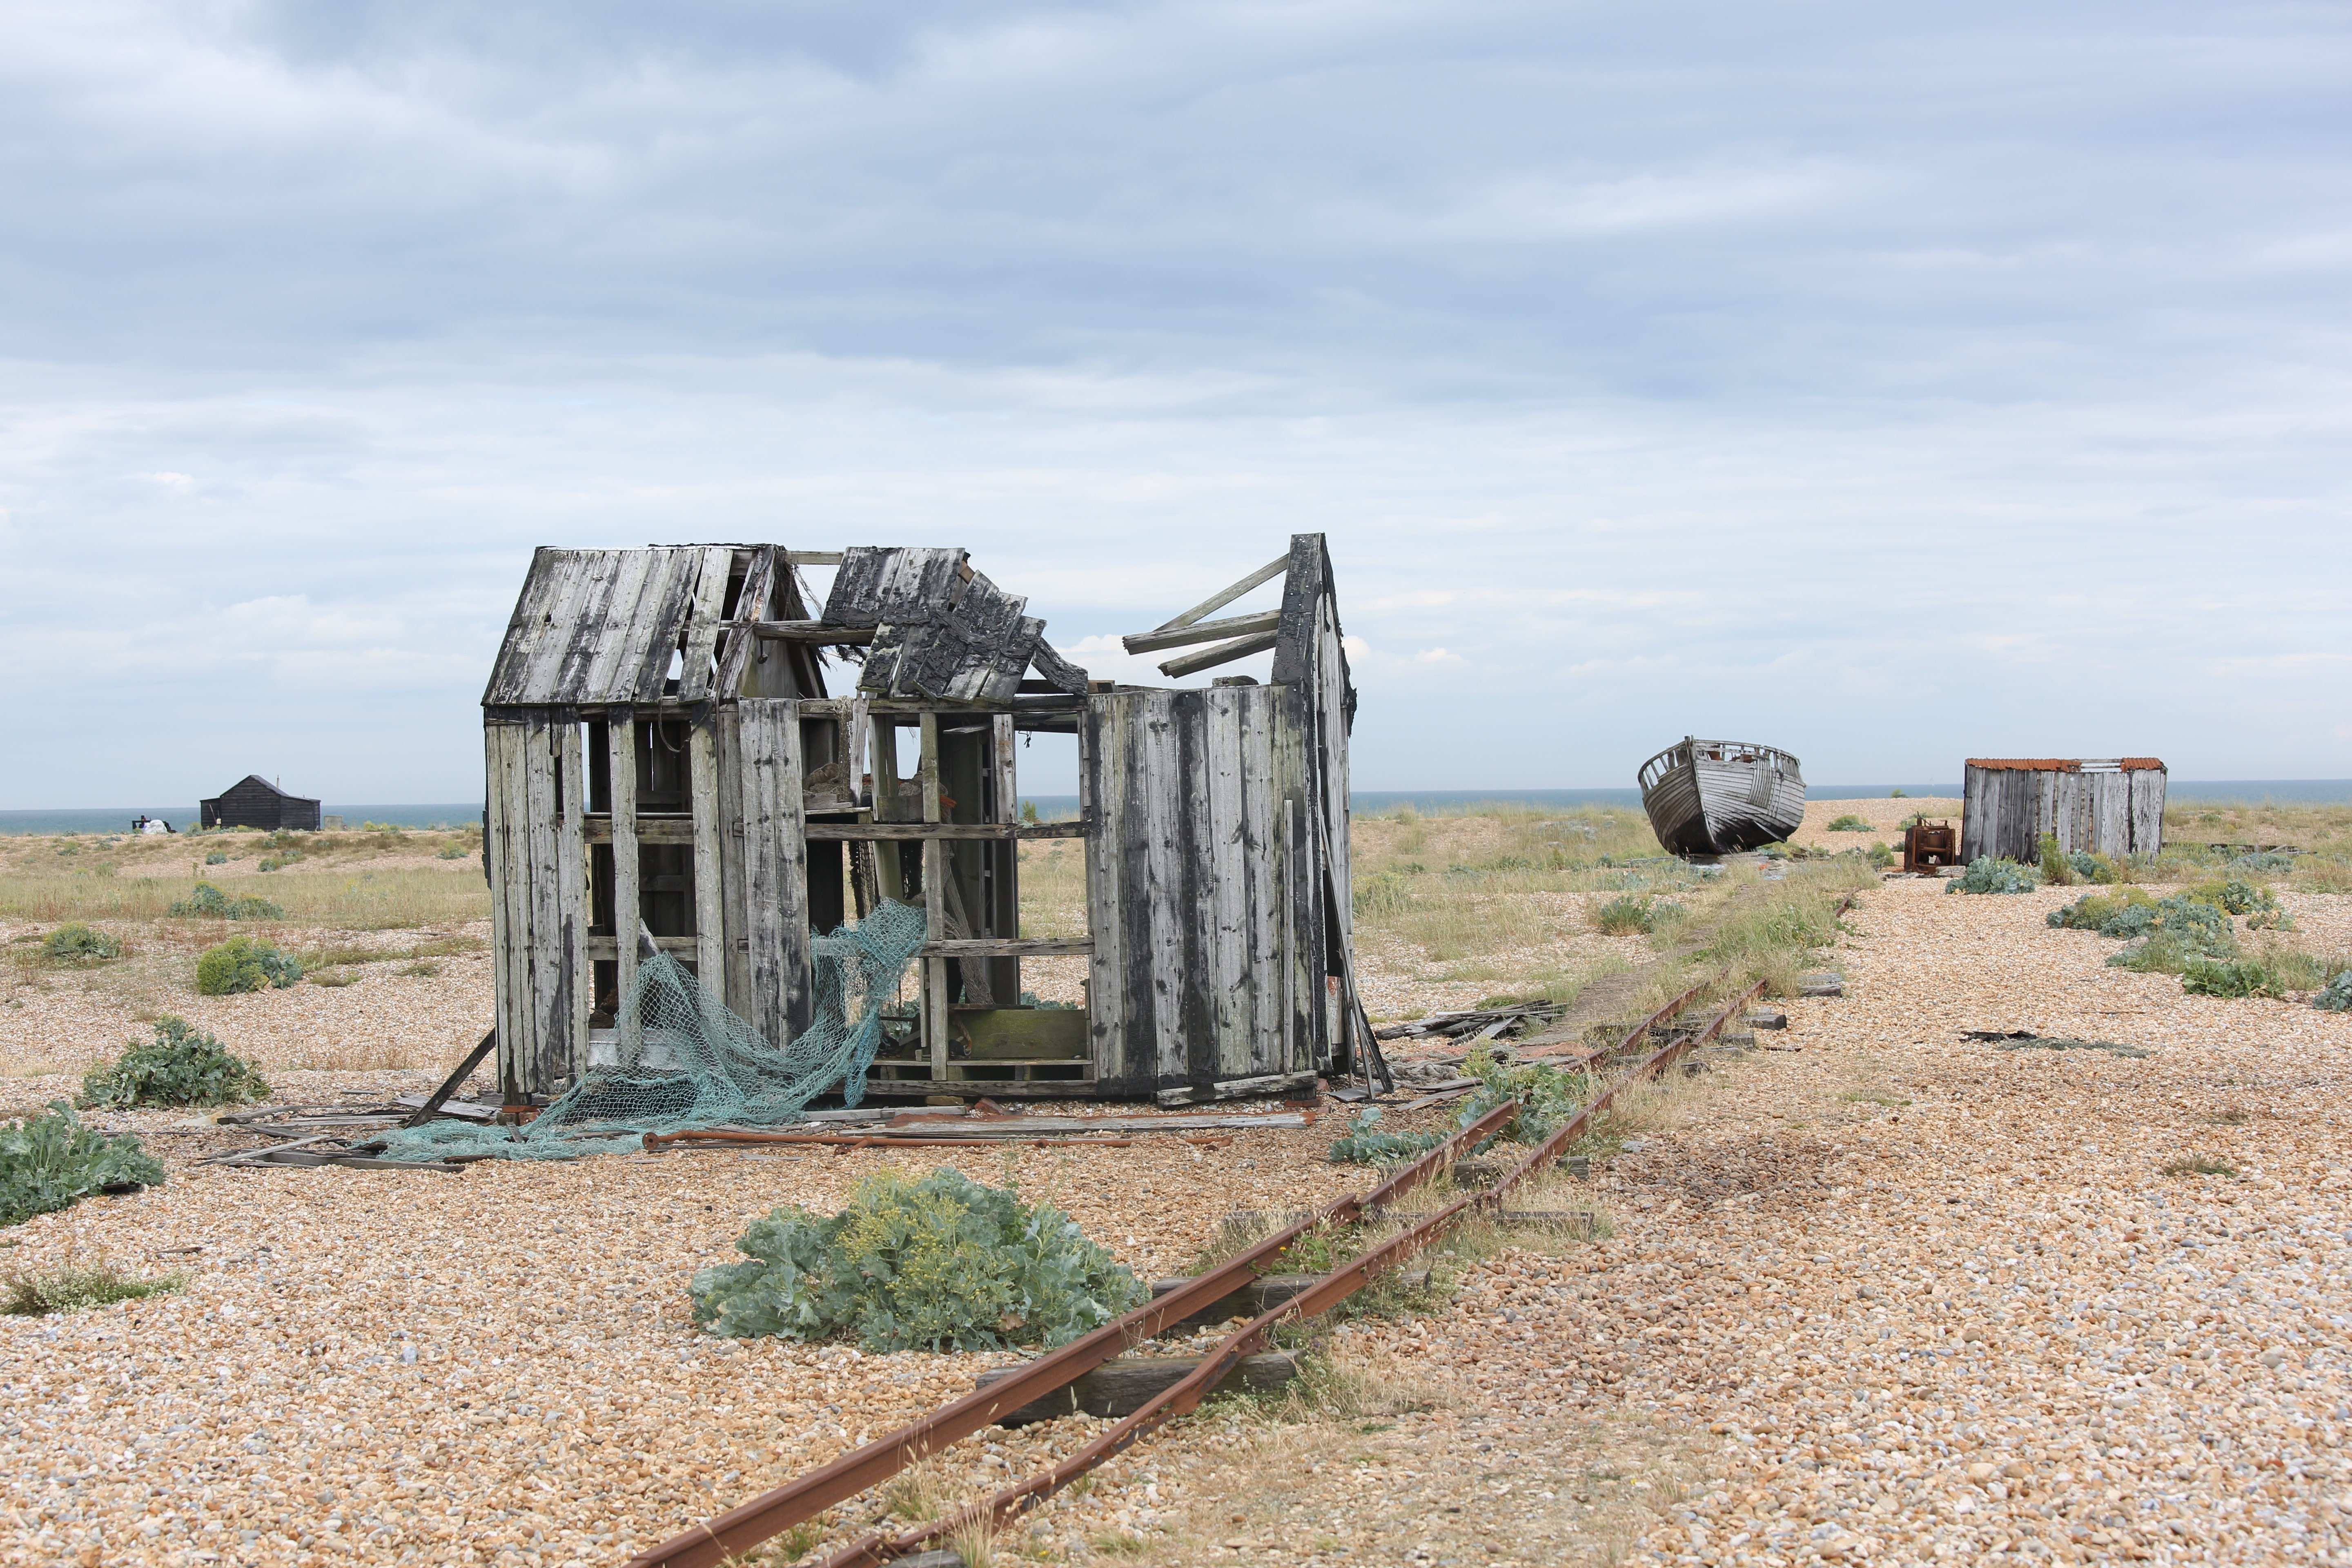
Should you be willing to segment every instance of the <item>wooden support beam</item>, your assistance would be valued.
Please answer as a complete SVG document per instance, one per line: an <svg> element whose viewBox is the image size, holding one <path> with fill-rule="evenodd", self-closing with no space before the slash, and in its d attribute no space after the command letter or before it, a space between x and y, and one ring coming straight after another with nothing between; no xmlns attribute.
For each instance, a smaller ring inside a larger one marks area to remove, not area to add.
<svg viewBox="0 0 2352 1568"><path fill-rule="evenodd" d="M1094 945L1092 939L1048 939L982 938L939 940L927 942L920 952L927 956L969 958L1091 954Z"/></svg>
<svg viewBox="0 0 2352 1568"><path fill-rule="evenodd" d="M694 842L693 822L686 817L636 818L627 828L635 844L690 844ZM616 784L616 810L613 818L591 817L583 824L586 842L620 844L622 832ZM631 787L632 803L634 799L634 781ZM621 917L625 926L627 916Z"/></svg>
<svg viewBox="0 0 2352 1568"><path fill-rule="evenodd" d="M1172 647L1215 641L1230 637L1255 635L1278 628L1282 613L1279 608L1250 615L1198 623L1171 631L1158 631L1123 637L1122 644L1129 654L1143 654Z"/></svg>
<svg viewBox="0 0 2352 1568"><path fill-rule="evenodd" d="M787 562L793 566L836 566L842 563L845 552L841 551L789 551L785 552Z"/></svg>
<svg viewBox="0 0 2352 1568"><path fill-rule="evenodd" d="M1004 823L808 823L804 831L809 840L887 841L939 839L965 840L1066 839L1085 837L1088 825L1082 820L1034 824Z"/></svg>
<svg viewBox="0 0 2352 1568"><path fill-rule="evenodd" d="M1163 674L1172 678L1183 677L1275 647L1279 638L1279 632L1270 631L1241 638L1164 662L1158 667Z"/></svg>
<svg viewBox="0 0 2352 1568"><path fill-rule="evenodd" d="M866 646L875 641L876 628L856 628L828 626L814 621L762 621L751 628L756 637L768 640L803 642L836 646Z"/></svg>
<svg viewBox="0 0 2352 1568"><path fill-rule="evenodd" d="M608 720L611 816L608 822L586 824L590 842L598 841L597 827L602 826L613 847L614 878L613 900L615 931L633 933L642 922L641 863L636 811L636 775L634 719L626 714L615 714ZM638 967L635 942L616 942L618 1006L625 1011L634 992ZM616 1026L627 1020L616 1016Z"/></svg>
<svg viewBox="0 0 2352 1568"><path fill-rule="evenodd" d="M1255 572L1154 629L1158 632L1169 632L1192 625L1286 571L1291 555L1286 552Z"/></svg>
<svg viewBox="0 0 2352 1568"><path fill-rule="evenodd" d="M947 960L929 956L921 960L925 983L924 1029L932 1075L939 1079L948 1078L949 1007ZM949 873L946 841L935 835L922 838L922 875L928 938L934 942L946 937L945 894ZM921 750L919 770L925 825L938 826L942 817L939 722L936 712L923 712L919 719Z"/></svg>
<svg viewBox="0 0 2352 1568"><path fill-rule="evenodd" d="M715 994L724 996L724 905L721 834L715 736L709 725L695 725L689 731L690 796L693 819L696 949L698 978Z"/></svg>

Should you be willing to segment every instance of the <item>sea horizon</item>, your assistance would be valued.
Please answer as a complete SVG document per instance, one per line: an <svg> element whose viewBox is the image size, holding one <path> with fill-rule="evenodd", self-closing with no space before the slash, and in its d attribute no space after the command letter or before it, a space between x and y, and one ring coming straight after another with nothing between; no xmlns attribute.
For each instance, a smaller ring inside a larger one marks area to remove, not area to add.
<svg viewBox="0 0 2352 1568"><path fill-rule="evenodd" d="M1486 804L1567 808L1594 805L1640 805L1640 791L1630 786L1549 789L1358 790L1350 796L1354 811L1366 814L1391 811L1409 804L1419 810L1443 813ZM65 807L0 810L0 836L125 832L141 815L163 820L181 831L200 822L200 812L192 805L140 806ZM2299 780L2173 781L2168 786L2168 801L2321 804L2352 803L2352 779L2303 779ZM340 816L350 830L373 821L406 828L454 827L479 822L484 807L478 803L322 805L322 816ZM1957 781L1937 784L1823 784L1808 787L1810 800L1885 798L1899 788L1906 796L1958 797L1961 786ZM1078 803L1076 795L1024 795L1045 816L1075 815Z"/></svg>

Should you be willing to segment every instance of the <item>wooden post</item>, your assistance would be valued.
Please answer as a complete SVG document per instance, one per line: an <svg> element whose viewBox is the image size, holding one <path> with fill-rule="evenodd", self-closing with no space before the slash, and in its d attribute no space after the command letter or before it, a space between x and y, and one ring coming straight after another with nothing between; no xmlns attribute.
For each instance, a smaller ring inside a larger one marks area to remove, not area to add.
<svg viewBox="0 0 2352 1568"><path fill-rule="evenodd" d="M613 891L617 963L617 995L616 1029L625 1028L629 1022L626 1012L635 985L638 964L636 932L643 920L640 886L641 866L637 831L635 727L633 714L618 713L608 717L611 779Z"/></svg>
<svg viewBox="0 0 2352 1568"><path fill-rule="evenodd" d="M713 995L724 995L724 899L715 736L709 723L695 723L689 730L690 800L695 868L695 913L698 978Z"/></svg>
<svg viewBox="0 0 2352 1568"><path fill-rule="evenodd" d="M943 1080L948 1077L948 1008L947 960L937 957L923 958L925 987L924 1026L933 1079ZM922 873L928 942L945 939L944 904L947 863L945 841L933 837L922 841ZM929 825L941 821L938 721L936 712L927 710L919 715L921 755L919 772L922 795L923 820Z"/></svg>
<svg viewBox="0 0 2352 1568"><path fill-rule="evenodd" d="M554 874L559 880L560 940L565 944L565 962L571 974L570 1005L561 1059L562 1086L568 1088L586 1068L589 1017L593 1006L593 972L588 951L593 906L590 895L583 816L588 786L582 723L572 715L560 724L557 755L561 784L561 815L557 828L557 855Z"/></svg>

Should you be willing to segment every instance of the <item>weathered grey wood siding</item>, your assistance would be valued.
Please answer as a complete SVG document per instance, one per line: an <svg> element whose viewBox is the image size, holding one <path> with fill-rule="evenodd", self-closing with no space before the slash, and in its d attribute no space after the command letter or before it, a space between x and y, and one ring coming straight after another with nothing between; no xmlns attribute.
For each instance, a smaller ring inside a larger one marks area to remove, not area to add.
<svg viewBox="0 0 2352 1568"><path fill-rule="evenodd" d="M799 702L791 700L744 700L731 710L733 722L721 731L721 770L735 780L734 795L740 804L724 837L729 860L740 864L740 892L730 890L730 945L740 949L743 979L740 987L730 984L728 1005L772 1043L785 1044L810 1022L812 1002L810 931L806 906L807 875L803 799Z"/></svg>
<svg viewBox="0 0 2352 1568"><path fill-rule="evenodd" d="M1297 737L1306 717L1301 693L1291 688L1259 687L1100 694L1090 700L1087 722L1094 830L1089 838L1088 900L1095 941L1088 996L1097 1082L1132 1091L1307 1069L1312 1044L1295 1029L1289 945L1297 937L1295 843L1285 823L1310 802Z"/></svg>
<svg viewBox="0 0 2352 1568"><path fill-rule="evenodd" d="M2121 856L2159 853L2168 773L2158 767L2058 769L1986 766L1971 762L1965 771L1961 852L1964 860L1990 855L2029 863L2039 858L2041 837L2053 835L2061 850Z"/></svg>
<svg viewBox="0 0 2352 1568"><path fill-rule="evenodd" d="M583 1057L590 978L585 961L589 908L581 801L584 790L580 727L569 713L527 713L486 726L487 825L500 1084L510 1099L554 1091L570 1081Z"/></svg>

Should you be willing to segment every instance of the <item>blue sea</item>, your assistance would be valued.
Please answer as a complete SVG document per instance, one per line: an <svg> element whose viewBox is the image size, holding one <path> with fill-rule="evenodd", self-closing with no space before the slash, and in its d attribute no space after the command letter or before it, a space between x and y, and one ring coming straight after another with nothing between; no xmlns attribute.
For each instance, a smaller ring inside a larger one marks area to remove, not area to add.
<svg viewBox="0 0 2352 1568"><path fill-rule="evenodd" d="M1445 813L1488 803L1556 809L1586 805L1640 806L1638 789L1616 787L1549 790L1474 790L1359 791L1352 798L1355 811L1372 815L1409 804L1423 813ZM124 832L142 813L184 829L201 819L193 805L0 811L0 835ZM2170 781L2167 795L2170 801L2231 802L2352 803L2352 780ZM341 816L351 829L371 821L409 827L455 826L480 821L479 803L411 805L341 805L330 802L322 805L324 815ZM1899 787L1906 795L1955 797L1962 791L1958 780L1936 784L1810 785L1808 798L1822 800L1884 798ZM1025 796L1046 819L1075 816L1078 805L1076 795Z"/></svg>

